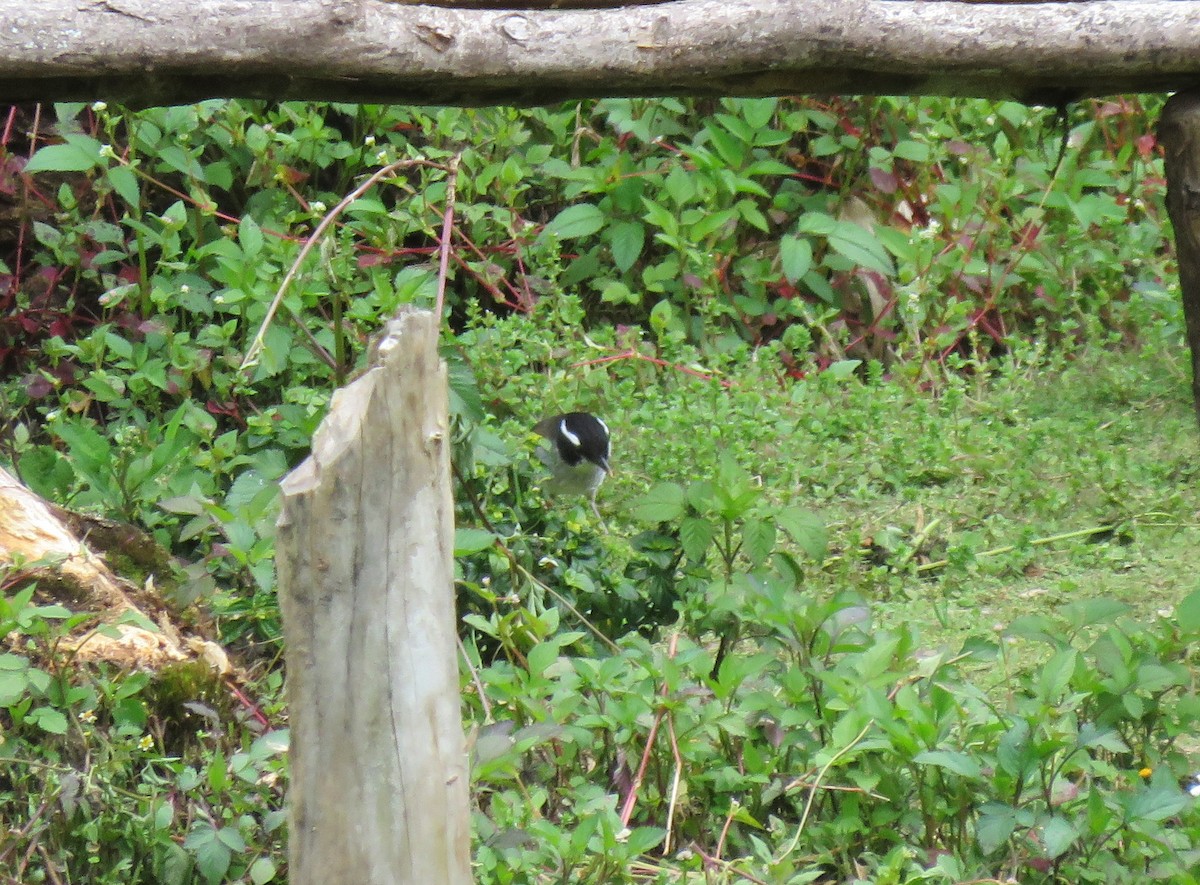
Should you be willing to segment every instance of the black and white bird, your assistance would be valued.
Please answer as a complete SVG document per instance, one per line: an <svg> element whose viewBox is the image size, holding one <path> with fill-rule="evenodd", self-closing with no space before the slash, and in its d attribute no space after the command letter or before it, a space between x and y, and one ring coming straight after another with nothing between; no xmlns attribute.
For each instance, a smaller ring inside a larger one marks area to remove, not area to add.
<svg viewBox="0 0 1200 885"><path fill-rule="evenodd" d="M605 422L590 413L577 411L545 418L533 428L548 441L537 449L537 456L553 475L544 485L545 491L552 495L579 494L586 495L597 518L601 518L595 498L601 484L610 471L610 432Z"/></svg>

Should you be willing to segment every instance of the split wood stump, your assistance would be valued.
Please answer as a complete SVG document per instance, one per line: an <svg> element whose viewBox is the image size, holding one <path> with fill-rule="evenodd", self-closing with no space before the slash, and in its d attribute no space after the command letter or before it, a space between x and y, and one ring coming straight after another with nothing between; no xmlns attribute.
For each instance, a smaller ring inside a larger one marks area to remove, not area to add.
<svg viewBox="0 0 1200 885"><path fill-rule="evenodd" d="M391 321L375 348L369 371L337 393L316 435L311 456L285 479L277 551L281 610L285 627L288 697L291 721L290 882L294 885L463 885L470 882L468 775L460 712L453 588L453 504L450 477L446 370L438 355L438 324L431 313L409 310Z"/></svg>

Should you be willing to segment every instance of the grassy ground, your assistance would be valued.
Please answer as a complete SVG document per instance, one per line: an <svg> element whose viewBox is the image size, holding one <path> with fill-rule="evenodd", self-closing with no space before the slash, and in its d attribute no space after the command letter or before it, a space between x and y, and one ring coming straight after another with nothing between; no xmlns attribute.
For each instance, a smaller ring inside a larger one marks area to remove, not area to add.
<svg viewBox="0 0 1200 885"><path fill-rule="evenodd" d="M809 506L820 513L830 528L831 557L811 581L815 593L855 588L875 602L878 617L918 623L931 643L1005 626L1018 616L1094 596L1120 599L1145 616L1169 608L1197 585L1195 552L1200 538L1200 494L1196 488L1198 432L1190 399L1186 350L1171 347L1149 347L1134 351L1084 349L1069 360L1034 357L1007 360L1001 367L958 376L934 392L903 380L811 377L783 386L753 367L732 375L729 388L665 368L651 378L642 366L624 375L609 367L606 383L574 377L572 390L551 387L551 396L598 409L614 425L616 474L601 499L617 533L638 530L627 509L651 482L702 478L728 452L757 475L775 500Z"/></svg>

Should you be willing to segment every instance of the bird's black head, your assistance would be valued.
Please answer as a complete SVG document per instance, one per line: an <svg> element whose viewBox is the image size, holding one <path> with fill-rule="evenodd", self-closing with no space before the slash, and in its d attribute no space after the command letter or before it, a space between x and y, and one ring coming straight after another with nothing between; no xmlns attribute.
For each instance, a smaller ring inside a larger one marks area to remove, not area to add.
<svg viewBox="0 0 1200 885"><path fill-rule="evenodd" d="M535 431L552 441L563 463L573 468L586 460L603 469L606 473L611 472L609 464L610 442L608 427L602 420L586 412L570 412L545 419L536 426Z"/></svg>

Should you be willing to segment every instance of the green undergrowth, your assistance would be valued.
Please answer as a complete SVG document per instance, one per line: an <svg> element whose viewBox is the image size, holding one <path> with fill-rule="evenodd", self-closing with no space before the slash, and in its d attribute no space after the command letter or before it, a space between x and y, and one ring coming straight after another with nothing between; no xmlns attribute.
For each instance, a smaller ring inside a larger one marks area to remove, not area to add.
<svg viewBox="0 0 1200 885"><path fill-rule="evenodd" d="M539 376L505 373L506 337L530 331L516 322L494 326L471 341L487 399L512 407L496 436L515 440L536 415L523 408L537 394L554 408L591 407L613 426L615 474L600 493L607 534L582 506L560 501L550 515L507 511L500 503L509 481L494 467L478 466L490 528L529 571L518 578L495 553L477 592L493 600L491 615L471 614L478 681L467 686L477 737L481 882L524 881L529 869L560 870L566 881L682 881L706 868L711 881L966 881L1193 881L1196 810L1181 789L1200 759L1193 682L1200 596L1190 557L1198 536L1195 421L1179 347L1149 343L1135 351L1085 346L1068 359L1025 343L996 363L962 366L933 390L876 366L840 365L800 381L780 382L769 354L746 351L739 362L712 366L683 354L666 366L634 359L594 364L586 341L563 347ZM672 614L614 653L588 632L615 619L631 583L641 580L632 604L648 609L651 588L669 597ZM503 603L501 586L528 589L520 604ZM632 862L650 844L667 857Z"/></svg>
<svg viewBox="0 0 1200 885"><path fill-rule="evenodd" d="M364 364L367 340L398 306L433 304L449 178L458 167L446 300L457 508L456 573L466 725L472 750L475 872L479 883L1195 882L1199 820L1187 787L1197 765L1197 440L1152 119L1162 98L1149 95L1051 109L934 99L611 100L518 111L211 101L182 109L57 105L51 131L37 114L6 130L4 184L23 201L0 262L0 454L25 483L53 502L138 526L172 569L154 580L180 606L200 606L254 679L236 694L181 671L154 677L77 663L63 637L87 622L16 569L0 574L0 876L7 882L285 882L286 716L273 556L278 480L304 457L333 391ZM600 492L601 523L582 500L546 500L529 427L548 413L591 409L613 428L613 473ZM385 166L391 173L332 220L329 208ZM286 291L278 287L318 225L332 222Z"/></svg>

